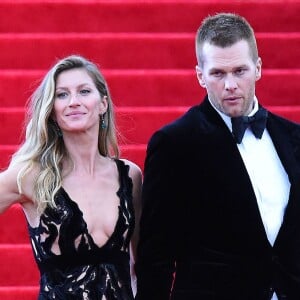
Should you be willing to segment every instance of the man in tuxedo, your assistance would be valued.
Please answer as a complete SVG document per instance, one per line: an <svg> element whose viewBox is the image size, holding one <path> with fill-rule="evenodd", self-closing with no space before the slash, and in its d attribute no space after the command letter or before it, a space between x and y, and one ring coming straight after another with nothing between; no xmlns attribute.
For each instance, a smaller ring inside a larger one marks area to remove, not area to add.
<svg viewBox="0 0 300 300"><path fill-rule="evenodd" d="M259 56L253 29L243 17L228 12L206 17L196 35L197 75L201 87L206 89L207 95L201 104L194 106L180 118L157 131L150 140L147 151L143 192L143 208L136 266L137 278L137 300L146 300L300 300L300 125L273 114L262 107L255 95L255 86L261 75L262 62Z"/></svg>

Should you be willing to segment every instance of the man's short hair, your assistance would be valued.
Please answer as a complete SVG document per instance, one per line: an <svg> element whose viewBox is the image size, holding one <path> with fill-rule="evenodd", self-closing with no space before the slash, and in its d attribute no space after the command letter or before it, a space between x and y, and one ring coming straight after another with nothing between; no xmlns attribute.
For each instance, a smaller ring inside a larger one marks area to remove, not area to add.
<svg viewBox="0 0 300 300"><path fill-rule="evenodd" d="M213 16L209 16L204 19L196 34L196 53L198 64L201 65L203 64L202 50L204 43L209 43L216 46L224 48L229 47L239 41L244 40L249 44L250 54L254 62L256 62L258 58L258 54L257 45L253 29L246 19L236 14L230 13L220 13Z"/></svg>

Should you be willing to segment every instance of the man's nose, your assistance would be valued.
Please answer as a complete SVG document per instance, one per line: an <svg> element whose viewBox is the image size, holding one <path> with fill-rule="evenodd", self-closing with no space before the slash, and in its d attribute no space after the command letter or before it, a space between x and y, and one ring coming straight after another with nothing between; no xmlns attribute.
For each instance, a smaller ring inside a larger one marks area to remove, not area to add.
<svg viewBox="0 0 300 300"><path fill-rule="evenodd" d="M228 90L233 90L237 89L237 83L235 78L233 77L235 76L233 76L229 74L229 75L226 76L225 81L225 89Z"/></svg>

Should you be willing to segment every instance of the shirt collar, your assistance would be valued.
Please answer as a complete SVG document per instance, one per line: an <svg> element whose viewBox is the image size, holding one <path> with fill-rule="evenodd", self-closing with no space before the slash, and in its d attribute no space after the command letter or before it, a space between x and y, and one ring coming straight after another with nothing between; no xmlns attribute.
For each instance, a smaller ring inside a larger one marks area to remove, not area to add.
<svg viewBox="0 0 300 300"><path fill-rule="evenodd" d="M232 132L232 128L231 117L228 116L216 108L216 107L208 97L208 99L209 101L212 106L217 112L221 117L231 132ZM254 105L253 110L247 115L249 116L253 116L258 110L259 109L258 100L256 96L254 96Z"/></svg>

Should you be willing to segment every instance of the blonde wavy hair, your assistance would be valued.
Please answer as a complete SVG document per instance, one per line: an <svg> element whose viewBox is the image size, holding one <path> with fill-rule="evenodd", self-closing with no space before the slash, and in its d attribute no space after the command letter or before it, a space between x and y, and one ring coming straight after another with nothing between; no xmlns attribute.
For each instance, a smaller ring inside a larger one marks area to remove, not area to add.
<svg viewBox="0 0 300 300"><path fill-rule="evenodd" d="M72 55L58 61L48 72L29 100L25 124L25 140L16 153L12 157L11 165L23 165L18 175L18 185L21 189L22 178L31 171L38 169L38 172L34 187L34 199L37 203L38 209L41 213L48 206L55 207L55 195L62 185L62 163L65 158L69 158L68 153L65 147L63 138L59 132L57 125L51 117L55 99L56 81L59 74L67 70L79 68L86 70L91 77L100 93L101 97L107 96L108 107L104 117L106 127L102 128L99 123L98 149L101 155L105 156L119 158L119 151L113 105L108 86L102 74L99 69L94 63L79 55Z"/></svg>

